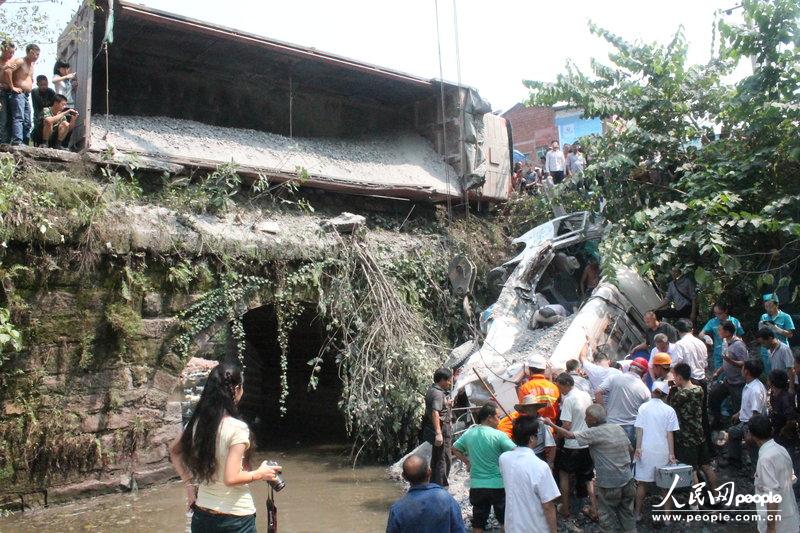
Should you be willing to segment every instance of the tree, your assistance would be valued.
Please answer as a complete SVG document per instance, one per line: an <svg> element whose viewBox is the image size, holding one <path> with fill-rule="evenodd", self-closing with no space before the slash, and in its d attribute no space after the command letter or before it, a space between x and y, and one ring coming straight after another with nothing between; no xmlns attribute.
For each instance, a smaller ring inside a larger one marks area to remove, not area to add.
<svg viewBox="0 0 800 533"><path fill-rule="evenodd" d="M24 49L27 44L53 40L55 35L50 23L47 11L47 6L32 2L24 2L17 5L4 7L0 12L0 40L10 40L16 44L18 48Z"/></svg>
<svg viewBox="0 0 800 533"><path fill-rule="evenodd" d="M525 81L530 90L529 105L553 105L561 101L584 109L584 116L604 118L607 132L602 136L582 140L592 158L586 172L606 202L605 213L613 228L604 243L606 264L621 263L636 266L643 274L665 274L672 265L686 265L707 296L752 296L774 288L786 293L795 285L800 251L800 122L800 30L800 5L794 0L744 0L745 24L720 23L721 54L705 65L688 65L684 33L679 29L669 44L633 44L592 24L589 29L614 46L609 66L593 60L591 76L572 65L552 83ZM732 87L722 81L741 58L754 57L754 73Z"/></svg>

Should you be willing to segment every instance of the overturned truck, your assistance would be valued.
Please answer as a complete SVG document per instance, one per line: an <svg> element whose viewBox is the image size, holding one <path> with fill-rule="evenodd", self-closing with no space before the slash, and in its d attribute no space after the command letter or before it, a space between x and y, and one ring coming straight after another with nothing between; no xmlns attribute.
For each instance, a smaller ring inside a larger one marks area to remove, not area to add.
<svg viewBox="0 0 800 533"><path fill-rule="evenodd" d="M85 3L58 41L58 56L72 64L79 82L75 97L79 118L71 140L72 147L99 161L131 162L175 173L215 170L219 165L234 162L245 180L265 177L277 183L303 178L304 186L359 195L433 201L463 198L466 194L490 201L507 199L510 189L511 145L510 128L472 88L437 80L426 79L316 50L200 21L126 1L94 0Z"/></svg>
<svg viewBox="0 0 800 533"><path fill-rule="evenodd" d="M522 248L520 253L493 273L501 289L497 301L481 315L481 330L486 332L482 341L471 341L455 349L449 363L458 370L454 388L456 393L465 395L470 405L482 405L494 396L505 410L510 412L517 401L516 386L523 377L525 360L534 355L544 356L548 362L548 372L554 374L563 371L569 359L578 359L582 352L588 354L603 352L612 360L623 359L644 335L644 314L657 306L661 300L653 286L632 270L623 266L617 267L612 277L605 277L581 304L579 282L582 270L596 252L595 243L602 237L603 225L594 223L589 212L578 212L557 218L534 228L512 242ZM551 326L534 319L542 308L560 306L566 316Z"/></svg>

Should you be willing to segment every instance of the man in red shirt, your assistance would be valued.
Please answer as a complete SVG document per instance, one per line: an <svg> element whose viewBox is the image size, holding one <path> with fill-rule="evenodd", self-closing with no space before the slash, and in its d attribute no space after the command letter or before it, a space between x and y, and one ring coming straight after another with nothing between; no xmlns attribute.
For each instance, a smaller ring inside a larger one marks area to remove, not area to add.
<svg viewBox="0 0 800 533"><path fill-rule="evenodd" d="M540 409L538 412L540 416L555 420L559 417L558 404L560 394L559 390L555 384L546 378L544 374L546 365L545 356L538 355L530 357L526 363L528 380L518 388L518 396L521 403L524 397L532 394L536 397L546 399L548 405Z"/></svg>

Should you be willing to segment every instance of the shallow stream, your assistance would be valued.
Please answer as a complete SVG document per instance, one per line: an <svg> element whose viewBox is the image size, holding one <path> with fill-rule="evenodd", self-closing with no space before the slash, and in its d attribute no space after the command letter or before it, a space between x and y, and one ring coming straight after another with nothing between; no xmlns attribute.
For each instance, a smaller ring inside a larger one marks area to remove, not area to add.
<svg viewBox="0 0 800 533"><path fill-rule="evenodd" d="M389 505L403 493L401 485L387 479L385 466L352 467L348 460L349 447L345 445L318 445L295 451L255 453L256 464L265 459L277 460L283 467L287 487L276 496L280 533L307 532L373 532L385 530ZM187 524L184 490L179 482L139 490L135 493L112 494L29 512L0 519L0 532L115 532L184 532ZM257 510L258 532L266 532L265 504L267 489L265 483L257 483L254 488Z"/></svg>

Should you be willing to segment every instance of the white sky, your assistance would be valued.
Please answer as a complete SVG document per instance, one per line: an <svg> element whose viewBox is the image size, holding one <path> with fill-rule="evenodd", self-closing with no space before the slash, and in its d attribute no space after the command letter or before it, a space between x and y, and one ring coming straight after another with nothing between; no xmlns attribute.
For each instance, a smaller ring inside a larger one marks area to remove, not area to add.
<svg viewBox="0 0 800 533"><path fill-rule="evenodd" d="M629 40L668 42L679 26L683 25L689 44L690 62L703 63L709 59L714 11L738 5L738 0L672 0L667 2L648 0L581 0L552 4L536 0L439 0L439 8L444 78L457 81L453 4L457 4L462 82L477 88L496 110L509 108L527 96L522 79L553 81L569 57L587 70L591 56L606 61L608 50L603 41L589 34L587 22L591 20ZM146 5L202 20L333 53L428 78L439 76L434 0L406 0L399 2L380 0L229 0L223 2L206 0L139 0ZM66 24L80 0L52 0L51 5L53 25L60 29ZM39 71L50 75L56 48L51 44L44 46ZM727 19L739 22L739 10ZM15 4L5 4L0 9L15 9Z"/></svg>

